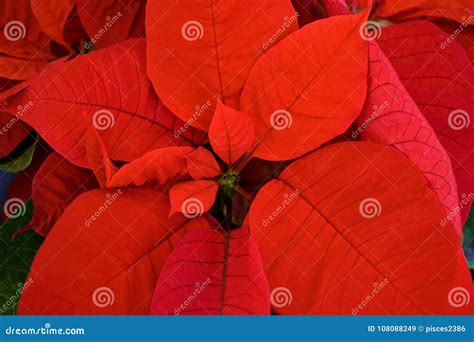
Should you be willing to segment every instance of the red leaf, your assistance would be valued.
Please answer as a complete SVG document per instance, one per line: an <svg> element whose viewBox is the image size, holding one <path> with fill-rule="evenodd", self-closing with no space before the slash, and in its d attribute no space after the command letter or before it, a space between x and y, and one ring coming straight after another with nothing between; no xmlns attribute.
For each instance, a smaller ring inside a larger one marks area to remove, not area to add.
<svg viewBox="0 0 474 342"><path fill-rule="evenodd" d="M455 40L448 43L448 36L434 24L423 21L419 21L387 27L383 30L379 44L391 62L398 74L403 84L437 134L439 139L450 156L457 182L459 196L465 197L460 205L462 222L467 218L474 191L474 177L471 172L474 168L474 126L471 122L471 117L474 112L474 68L462 47Z"/></svg>
<svg viewBox="0 0 474 342"><path fill-rule="evenodd" d="M274 289L271 303L278 312L285 314L464 314L472 311L472 305L456 307L450 305L448 299L452 288L461 287L473 294L471 277L460 246L460 239L452 228L440 227L445 214L436 197L427 186L423 175L407 158L394 149L373 143L358 142L333 144L292 163L277 179L270 182L261 189L251 207L250 222L253 236L260 248L263 264L268 276L270 289ZM288 299L281 302L277 296L281 289Z"/></svg>
<svg viewBox="0 0 474 342"><path fill-rule="evenodd" d="M459 203L456 181L451 164L450 158L446 151L439 141L433 129L427 121L402 84L391 64L375 42L369 45L369 90L365 105L361 115L357 120L358 130L353 132L353 138L360 134L363 138L391 146L402 152L422 171L430 187L437 196L445 211L447 217L453 214L452 224L458 234L462 234L462 226L460 216L456 209Z"/></svg>
<svg viewBox="0 0 474 342"><path fill-rule="evenodd" d="M203 219L187 221L180 215L168 218L169 205L164 194L156 191L141 189L120 189L113 192L104 189L88 192L78 197L65 211L41 247L33 262L29 277L34 281L23 289L18 311L19 314L49 315L56 314L129 314L149 314L152 296L161 269L170 252L186 231L194 227L207 227L208 223Z"/></svg>
<svg viewBox="0 0 474 342"><path fill-rule="evenodd" d="M347 0L323 0L324 5L326 9L328 16L341 15L351 14L351 12L348 7L346 1Z"/></svg>
<svg viewBox="0 0 474 342"><path fill-rule="evenodd" d="M146 20L148 47L147 52L148 73L158 94L163 101L178 117L196 127L207 130L210 124L217 99L221 99L223 103L234 108L238 106L240 94L250 69L259 56L263 54L268 47L273 45L289 33L297 29L297 18L289 0L245 0L239 1L217 0L187 0L174 2L171 7L168 0L149 0L147 6L147 16Z"/></svg>
<svg viewBox="0 0 474 342"><path fill-rule="evenodd" d="M210 210L215 201L218 188L216 181L206 180L194 180L192 181L178 183L171 188L169 194L171 205L170 215L180 212L187 218L195 218Z"/></svg>
<svg viewBox="0 0 474 342"><path fill-rule="evenodd" d="M31 101L35 104L20 118L37 130L42 137L59 153L71 162L80 166L88 166L85 147L81 141L86 133L87 127L92 122L99 131L111 159L130 161L151 150L167 146L186 145L200 142L204 135L189 127L181 135L176 135L174 131L181 128L184 124L167 109L156 96L147 78L145 71L141 66L145 65L145 41L138 39L124 42L74 59L68 62L54 65L33 81L25 91L17 96L13 102L12 107Z"/></svg>
<svg viewBox="0 0 474 342"><path fill-rule="evenodd" d="M220 168L216 160L211 152L206 149L202 147L198 147L197 149L185 156L187 163L188 171L191 177L194 179L213 178L219 176L221 172Z"/></svg>
<svg viewBox="0 0 474 342"><path fill-rule="evenodd" d="M27 80L38 74L46 65L50 61L56 58L51 51L51 39L40 30L36 19L32 12L30 0L20 0L16 1L0 1L0 31L1 29L0 39L0 77L15 80Z"/></svg>
<svg viewBox="0 0 474 342"><path fill-rule="evenodd" d="M225 162L229 165L233 165L244 153L248 152L254 140L254 126L252 121L248 115L242 112L237 111L229 107L224 105L218 100L215 113L209 128L209 139L214 152Z"/></svg>
<svg viewBox="0 0 474 342"><path fill-rule="evenodd" d="M6 157L13 152L18 145L30 135L31 129L29 126L22 122L16 117L4 112L0 112L0 158Z"/></svg>
<svg viewBox="0 0 474 342"><path fill-rule="evenodd" d="M272 49L256 63L250 74L243 92L241 102L241 110L249 114L254 119L256 134L256 148L255 156L267 160L286 160L295 158L313 150L346 130L359 114L364 102L366 92L367 60L368 49L367 44L359 34L360 27L367 19L368 12L359 15L337 16L312 23L293 33Z"/></svg>
<svg viewBox="0 0 474 342"><path fill-rule="evenodd" d="M68 46L82 38L87 34L84 31L75 7L75 0L50 0L46 1L42 0L31 0L32 11L35 16L42 31L46 33L56 41L64 46Z"/></svg>
<svg viewBox="0 0 474 342"><path fill-rule="evenodd" d="M394 20L408 20L418 18L429 18L433 19L446 18L460 22L458 23L474 24L474 22L469 22L465 19L474 14L474 0L452 0L448 1L444 0L412 0L408 1L390 0L384 0L378 8L376 12L377 17L390 18Z"/></svg>
<svg viewBox="0 0 474 342"><path fill-rule="evenodd" d="M165 264L157 285L152 303L151 313L161 315L268 315L270 310L268 283L264 275L257 246L249 234L248 229L243 228L225 233L222 228L218 227L213 229L194 231L187 234L172 253Z"/></svg>
<svg viewBox="0 0 474 342"><path fill-rule="evenodd" d="M159 186L163 185L168 182L174 180L182 179L188 176L187 165L185 155L192 151L192 147L169 147L152 151L122 167L114 174L108 183L108 187L119 187L131 185L138 186L142 186L146 184L151 184Z"/></svg>
<svg viewBox="0 0 474 342"><path fill-rule="evenodd" d="M77 0L78 12L85 29L91 39L87 44L93 44L100 48L106 47L121 42L130 38L140 38L145 36L145 10L146 0Z"/></svg>
<svg viewBox="0 0 474 342"><path fill-rule="evenodd" d="M94 178L94 176L90 170L80 168L70 163L54 151L43 163L41 167L35 175L33 180L32 191L32 196L34 207L34 214L32 219L28 225L32 227L36 232L43 236L47 235L67 206L79 195L84 192L99 187Z"/></svg>

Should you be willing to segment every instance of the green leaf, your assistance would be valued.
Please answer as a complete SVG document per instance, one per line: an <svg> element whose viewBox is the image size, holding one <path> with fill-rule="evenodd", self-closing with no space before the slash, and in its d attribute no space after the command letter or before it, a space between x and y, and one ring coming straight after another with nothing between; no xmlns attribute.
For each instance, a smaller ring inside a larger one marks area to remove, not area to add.
<svg viewBox="0 0 474 342"><path fill-rule="evenodd" d="M0 169L6 172L15 173L22 171L28 167L31 163L36 146L38 140L36 139L28 148L25 152L16 158L9 161L5 163L0 163Z"/></svg>
<svg viewBox="0 0 474 342"><path fill-rule="evenodd" d="M463 249L469 264L469 268L474 271L474 206L472 206L469 216L465 224L463 231Z"/></svg>
<svg viewBox="0 0 474 342"><path fill-rule="evenodd" d="M21 227L27 224L31 219L33 212L33 205L31 199L25 203L21 216L7 220L0 228L0 315L7 315L15 314L19 298L23 289L32 284L35 279L26 279L28 275L31 264L35 255L43 240L43 238L30 229L18 235L12 240L13 234Z"/></svg>

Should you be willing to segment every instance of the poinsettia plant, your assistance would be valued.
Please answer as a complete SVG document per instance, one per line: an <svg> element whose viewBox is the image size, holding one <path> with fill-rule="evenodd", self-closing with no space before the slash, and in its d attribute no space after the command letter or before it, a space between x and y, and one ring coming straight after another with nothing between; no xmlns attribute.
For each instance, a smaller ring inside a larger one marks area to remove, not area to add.
<svg viewBox="0 0 474 342"><path fill-rule="evenodd" d="M30 175L30 182L12 182L4 208L10 222L27 211L21 196L32 198L34 209L30 220L12 235L13 241L33 231L44 239L12 302L19 298L18 314L260 315L275 314L473 314L471 274L462 248L463 230L474 196L474 131L469 119L474 110L474 72L472 46L474 14L472 1L412 1L406 6L397 1L291 0L121 0L15 1L0 4L3 33L0 43L1 119L4 124L0 148L9 171Z"/></svg>

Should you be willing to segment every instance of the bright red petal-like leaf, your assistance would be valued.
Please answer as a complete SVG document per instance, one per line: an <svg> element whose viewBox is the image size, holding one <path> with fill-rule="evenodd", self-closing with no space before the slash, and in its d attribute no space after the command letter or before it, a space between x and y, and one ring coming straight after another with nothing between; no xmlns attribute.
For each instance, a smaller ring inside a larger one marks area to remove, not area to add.
<svg viewBox="0 0 474 342"><path fill-rule="evenodd" d="M474 191L474 176L472 172L474 168L474 126L470 121L474 111L474 68L462 47L455 40L448 43L448 36L433 23L422 21L390 26L382 30L379 44L391 62L405 87L437 134L440 141L450 155L458 186L458 192L463 201L460 203L462 222L467 218Z"/></svg>
<svg viewBox="0 0 474 342"><path fill-rule="evenodd" d="M213 154L208 150L202 147L198 147L197 149L185 156L187 163L188 171L191 177L194 179L213 178L219 176L221 172L220 168Z"/></svg>
<svg viewBox="0 0 474 342"><path fill-rule="evenodd" d="M0 29L2 34L0 34L0 77L15 80L27 80L38 74L46 65L50 61L56 58L51 51L51 39L41 31L37 21L32 12L30 0L20 0L16 1L0 1Z"/></svg>
<svg viewBox="0 0 474 342"><path fill-rule="evenodd" d="M446 216L449 216L453 226L458 233L462 235L462 226L460 216L456 209L459 204L456 181L449 156L439 141L433 129L427 121L402 84L391 64L375 42L369 45L369 87L367 99L361 115L357 120L358 129L352 133L355 139L360 133L362 138L389 145L404 153L422 172L427 180L430 187L437 196L444 208Z"/></svg>
<svg viewBox="0 0 474 342"><path fill-rule="evenodd" d="M210 210L215 201L218 188L217 182L210 180L193 180L191 181L179 183L175 185L170 189L169 194L171 205L170 215L178 212L182 213L185 217L192 218L199 216Z"/></svg>
<svg viewBox="0 0 474 342"><path fill-rule="evenodd" d="M367 43L359 32L369 13L365 12L357 15L337 16L314 22L293 33L273 48L256 63L249 76L241 97L241 110L249 114L254 120L256 132L256 147L255 156L266 160L286 160L295 158L313 150L346 130L359 114L366 96L367 59L368 50Z"/></svg>
<svg viewBox="0 0 474 342"><path fill-rule="evenodd" d="M221 99L223 103L234 108L238 107L240 94L249 72L255 61L268 49L289 33L297 29L297 17L289 0L243 0L239 1L217 0L186 0L174 2L171 6L169 0L148 0L146 21L147 33L147 53L148 73L158 94L163 101L178 117L196 127L207 130L210 124L217 99Z"/></svg>
<svg viewBox="0 0 474 342"><path fill-rule="evenodd" d="M192 151L192 147L169 147L152 151L137 159L136 159L120 168L112 177L108 183L108 187L120 187L129 185L142 186L146 184L150 184L160 186L172 180L182 179L188 175L187 166L185 155Z"/></svg>
<svg viewBox="0 0 474 342"><path fill-rule="evenodd" d="M86 44L92 44L101 48L106 47L121 42L130 38L140 38L145 36L145 12L146 0L77 0L78 12L85 29L91 40Z"/></svg>
<svg viewBox="0 0 474 342"><path fill-rule="evenodd" d="M67 46L86 36L75 7L75 0L50 0L46 1L42 0L30 0L32 11L35 16L42 31L47 34L60 44Z"/></svg>
<svg viewBox="0 0 474 342"><path fill-rule="evenodd" d="M272 305L277 312L287 314L462 314L472 312L472 304L465 306L450 306L451 289L461 287L473 297L472 280L460 246L460 238L451 227L441 226L445 214L438 200L429 188L422 174L403 154L387 146L366 142L349 142L330 145L291 164L277 179L270 182L261 189L251 207L250 220L252 235L260 248L263 264L269 279Z"/></svg>
<svg viewBox="0 0 474 342"><path fill-rule="evenodd" d="M84 192L99 187L92 172L89 170L78 167L70 163L54 151L44 162L34 177L32 187L32 196L34 207L34 214L32 219L28 225L41 235L46 236L54 225L65 209L77 196Z"/></svg>
<svg viewBox="0 0 474 342"><path fill-rule="evenodd" d="M474 0L412 0L408 1L390 0L384 0L378 8L377 7L376 15L383 18L390 18L394 20L408 20L416 18L430 18L434 19L445 18L451 19L463 23L473 25L474 21L467 20L470 16L474 15Z"/></svg>
<svg viewBox="0 0 474 342"><path fill-rule="evenodd" d="M244 153L248 152L254 140L255 135L254 130L254 124L248 115L233 109L223 104L218 100L216 107L215 113L209 128L209 139L214 152L225 162L230 165L233 165Z"/></svg>
<svg viewBox="0 0 474 342"><path fill-rule="evenodd" d="M32 101L34 105L20 117L29 124L58 152L71 162L81 166L87 166L85 144L81 142L85 137L88 125L92 124L99 132L111 159L129 161L151 150L163 147L197 143L203 139L203 133L191 128L186 129L182 134L176 136L175 131L181 129L184 123L175 117L161 102L156 96L143 68L145 64L145 40L135 39L78 57L68 62L54 65L30 83L27 89L14 99L12 107Z"/></svg>
<svg viewBox="0 0 474 342"><path fill-rule="evenodd" d="M34 260L29 276L33 280L29 286L23 290L18 311L19 314L125 314L149 314L152 296L161 269L171 251L187 230L209 226L207 221L201 218L189 221L178 215L168 218L169 206L165 195L157 191L141 189L122 189L110 190L101 189L82 194L67 208L44 242Z"/></svg>
<svg viewBox="0 0 474 342"><path fill-rule="evenodd" d="M152 302L151 313L161 315L266 315L270 313L269 290L267 281L263 271L258 249L247 228L242 228L225 233L219 226L213 229L192 231L186 235L167 260L159 279ZM189 300L191 295L194 300Z"/></svg>

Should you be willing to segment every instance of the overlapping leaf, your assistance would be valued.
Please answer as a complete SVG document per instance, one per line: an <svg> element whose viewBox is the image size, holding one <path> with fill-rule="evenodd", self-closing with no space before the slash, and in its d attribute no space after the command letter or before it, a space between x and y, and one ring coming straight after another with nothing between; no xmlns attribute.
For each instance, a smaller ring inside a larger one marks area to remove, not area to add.
<svg viewBox="0 0 474 342"><path fill-rule="evenodd" d="M172 253L164 266L157 285L153 299L151 313L163 315L262 315L269 314L270 308L268 283L264 275L257 246L250 235L247 228L242 228L225 233L220 226L213 229L194 231L187 234Z"/></svg>
<svg viewBox="0 0 474 342"><path fill-rule="evenodd" d="M423 176L406 157L394 149L368 142L332 144L293 163L275 180L268 183L260 191L251 207L250 222L253 236L259 246L271 289L285 288L292 298L283 303L276 301L272 304L277 312L285 314L458 314L472 312L472 304L464 306L451 306L448 300L451 289L462 286L469 295L473 293L471 277L460 247L460 238L451 227L440 226L445 214L435 195L429 189Z"/></svg>
<svg viewBox="0 0 474 342"><path fill-rule="evenodd" d="M163 101L178 117L196 127L207 130L211 121L217 98L229 106L236 108L239 103L239 98L248 73L255 62L265 51L291 32L297 29L297 17L289 0L245 0L239 1L217 0L188 0L178 1L171 4L166 0L149 0L147 4L147 17L146 21L148 45L147 53L148 73L158 94Z"/></svg>

